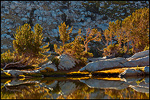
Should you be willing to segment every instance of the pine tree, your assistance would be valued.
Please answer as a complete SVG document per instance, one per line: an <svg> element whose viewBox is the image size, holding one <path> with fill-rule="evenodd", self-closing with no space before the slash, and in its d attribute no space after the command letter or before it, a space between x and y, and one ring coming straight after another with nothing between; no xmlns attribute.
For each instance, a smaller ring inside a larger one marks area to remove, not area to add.
<svg viewBox="0 0 150 100"><path fill-rule="evenodd" d="M135 48L140 49L137 51L140 51L144 49L146 45L150 45L148 44L149 42L149 8L143 8L136 10L133 14L132 12L131 18L132 16L132 22L131 33L132 37L135 37L134 41L135 45L136 43ZM136 50L135 52L137 52Z"/></svg>
<svg viewBox="0 0 150 100"><path fill-rule="evenodd" d="M107 28L105 31L104 29L104 34L106 42L105 44L107 48L109 41L109 30Z"/></svg>
<svg viewBox="0 0 150 100"><path fill-rule="evenodd" d="M114 22L110 22L109 25L108 29L105 30L104 33L105 38L107 42L106 41L106 46L107 46L104 50L104 54L111 54L109 53L113 51L110 51L113 45L112 46L112 38L114 38L113 40L117 40L118 44L114 45L115 48L115 46L120 49L118 49L118 53L131 53L130 51L131 49L128 47L132 47L132 54L133 53L134 53L144 50L145 47L149 46L149 8L141 8L132 13L133 14L127 17L122 21L116 20L114 24ZM108 46L108 43L111 42L110 46ZM127 46L126 48L126 44L127 42ZM121 44L123 43L124 45Z"/></svg>
<svg viewBox="0 0 150 100"><path fill-rule="evenodd" d="M13 44L16 51L22 55L26 56L37 57L43 56L42 53L43 53L49 50L50 49L46 49L44 48L48 47L48 45L44 46L42 45L44 45L42 41L43 37L43 33L42 32L43 28L38 24L37 23L34 27L34 33L31 29L31 26L28 24L24 24L21 28L19 27L20 28L16 30L16 33L14 37L15 37L15 40L13 40ZM40 47L43 46L42 48Z"/></svg>
<svg viewBox="0 0 150 100"><path fill-rule="evenodd" d="M58 26L59 28L60 39L62 40L63 44L64 45L66 41L68 41L70 39L69 35L72 31L73 26L70 30L68 30L69 26L70 25L66 26L65 21L64 23L60 23L62 24Z"/></svg>
<svg viewBox="0 0 150 100"><path fill-rule="evenodd" d="M139 9L132 13L133 14L129 16L122 21L122 25L125 32L127 36L125 36L129 39L127 41L128 45L127 47L129 50L129 42L131 42L131 45L134 53L140 51L142 51L145 47L149 45L149 8L143 8Z"/></svg>
<svg viewBox="0 0 150 100"><path fill-rule="evenodd" d="M81 34L81 29L79 29L78 34L77 38L76 36L74 40L75 41L73 41L69 43L63 44L65 45L61 46L58 48L56 44L54 45L55 53L56 51L59 55L64 54L66 54L71 56L77 59L78 61L79 62L86 63L87 59L87 57L91 57L94 55L92 53L86 52L85 52L84 48L85 48L84 44L82 44L84 40L83 36Z"/></svg>
<svg viewBox="0 0 150 100"><path fill-rule="evenodd" d="M25 66L36 64L36 65L40 63L41 61L42 63L42 58L44 61L44 59L46 60L49 55L47 56L43 54L48 51L49 51L49 49L45 49L49 46L49 44L44 46L43 42L42 44L43 35L42 37L43 33L42 32L43 28L38 24L37 23L34 27L34 33L31 29L31 26L28 24L24 24L24 25L20 27L20 25L18 29L16 29L16 34L14 35L15 39L14 41L13 39L13 44L15 51L15 56L17 56L21 57L20 60L21 61L9 63L5 65L4 70L7 66L12 65L21 64L21 65L17 67L27 67Z"/></svg>
<svg viewBox="0 0 150 100"><path fill-rule="evenodd" d="M89 42L94 40L97 41L101 41L101 33L97 31L99 30L95 29L90 30L90 28L89 27L86 31L87 31L86 34L86 38L84 40L85 52L89 51L88 50L88 44Z"/></svg>
<svg viewBox="0 0 150 100"><path fill-rule="evenodd" d="M127 42L127 49L125 53L128 53L129 51L129 46L131 45L128 43L132 41L131 35L130 37L130 32L131 22L130 24L131 20L131 15L127 17L122 21L122 29L124 33L124 35L123 39L126 44Z"/></svg>
<svg viewBox="0 0 150 100"><path fill-rule="evenodd" d="M109 32L107 33L109 37L109 40L111 43L112 46L112 40L113 36L115 33L115 23L113 22L109 22L109 27L108 28Z"/></svg>
<svg viewBox="0 0 150 100"><path fill-rule="evenodd" d="M123 37L123 33L121 27L121 21L117 20L116 20L114 25L115 27L115 31L114 35L118 37L116 37L117 39L119 44L119 48L121 48L121 45Z"/></svg>

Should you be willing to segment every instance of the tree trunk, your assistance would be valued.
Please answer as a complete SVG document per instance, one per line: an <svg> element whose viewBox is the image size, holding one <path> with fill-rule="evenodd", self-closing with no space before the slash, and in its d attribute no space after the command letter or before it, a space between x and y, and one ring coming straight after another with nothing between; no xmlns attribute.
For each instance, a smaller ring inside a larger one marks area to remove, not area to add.
<svg viewBox="0 0 150 100"><path fill-rule="evenodd" d="M127 43L127 54L129 50L129 40Z"/></svg>
<svg viewBox="0 0 150 100"><path fill-rule="evenodd" d="M135 45L132 40L132 49L133 47L132 52L135 53Z"/></svg>
<svg viewBox="0 0 150 100"><path fill-rule="evenodd" d="M109 42L107 39L106 46L108 46L108 42Z"/></svg>
<svg viewBox="0 0 150 100"><path fill-rule="evenodd" d="M63 40L63 47L65 43Z"/></svg>
<svg viewBox="0 0 150 100"><path fill-rule="evenodd" d="M13 63L9 63L4 66L3 70L10 65L15 65L21 63L25 58L21 59L20 61Z"/></svg>
<svg viewBox="0 0 150 100"><path fill-rule="evenodd" d="M85 52L89 51L88 50L88 43L86 43L85 46Z"/></svg>

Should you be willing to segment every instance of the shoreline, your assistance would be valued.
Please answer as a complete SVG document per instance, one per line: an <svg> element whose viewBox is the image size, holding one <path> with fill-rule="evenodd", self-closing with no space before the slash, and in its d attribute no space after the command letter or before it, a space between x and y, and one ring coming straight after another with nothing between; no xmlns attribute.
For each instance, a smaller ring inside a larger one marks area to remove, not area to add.
<svg viewBox="0 0 150 100"><path fill-rule="evenodd" d="M56 71L52 72L40 73L23 73L23 75L19 75L18 77L14 77L16 78L27 78L42 77L118 77L119 74L123 72L127 69L129 68L114 68L116 69L111 69L99 71L89 72L86 71L82 72L78 71ZM12 75L9 74L6 74L1 72L1 79L8 78L14 78ZM131 67L128 69L137 69L137 67ZM139 67L140 69L144 69L144 67ZM143 76L147 76L147 74L143 74L145 75L141 75Z"/></svg>

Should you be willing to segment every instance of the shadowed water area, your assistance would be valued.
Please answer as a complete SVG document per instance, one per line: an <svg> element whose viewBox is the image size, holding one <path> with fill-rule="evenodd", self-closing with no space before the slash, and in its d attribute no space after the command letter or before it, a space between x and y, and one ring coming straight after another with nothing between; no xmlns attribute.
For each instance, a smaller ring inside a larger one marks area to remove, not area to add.
<svg viewBox="0 0 150 100"><path fill-rule="evenodd" d="M139 77L121 78L110 78L90 77L47 77L43 78L39 77L40 78L35 78L9 79L1 79L1 99L117 99L149 99L149 76L147 77Z"/></svg>

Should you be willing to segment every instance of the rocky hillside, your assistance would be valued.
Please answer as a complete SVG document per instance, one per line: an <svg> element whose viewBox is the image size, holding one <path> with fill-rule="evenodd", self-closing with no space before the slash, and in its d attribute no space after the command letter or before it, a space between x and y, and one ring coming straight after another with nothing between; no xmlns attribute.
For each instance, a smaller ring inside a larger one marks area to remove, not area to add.
<svg viewBox="0 0 150 100"><path fill-rule="evenodd" d="M76 36L76 32L77 33L79 28L83 29L82 30L82 33L85 33L87 28L96 28L100 31L104 30L108 27L108 23L111 21L115 21L116 19L120 19L120 20L126 17L136 10L137 9L145 7L149 7L149 1L97 1L47 1L1 1L1 53L7 50L7 49L11 49L12 51L12 40L14 39L13 34L15 34L16 28L17 28L25 23L30 23L31 26L33 26L37 23L38 23L43 27L44 39L46 41L50 41L51 43L55 43L58 38L59 34L58 33L58 26L63 22L67 22L65 23L71 27L72 25L73 27L73 31L71 35L72 37Z"/></svg>

